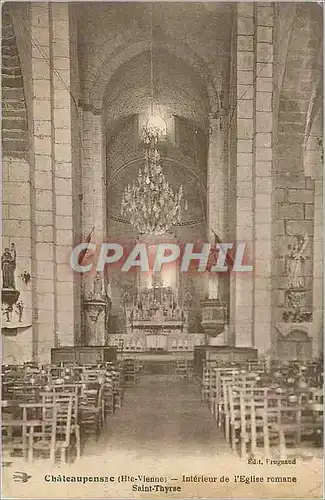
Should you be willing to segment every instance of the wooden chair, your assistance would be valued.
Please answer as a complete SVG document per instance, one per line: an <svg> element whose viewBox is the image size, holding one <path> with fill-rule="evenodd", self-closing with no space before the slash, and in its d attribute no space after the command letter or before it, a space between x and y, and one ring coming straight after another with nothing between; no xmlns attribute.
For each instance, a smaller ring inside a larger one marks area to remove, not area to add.
<svg viewBox="0 0 325 500"><path fill-rule="evenodd" d="M225 382L224 380L223 385L223 408L225 416L225 420L224 422L225 428L225 432L226 440L231 443L232 450L236 452L237 441L238 443L238 437L237 435L240 430L241 426L241 404L240 393L237 387Z"/></svg>
<svg viewBox="0 0 325 500"><path fill-rule="evenodd" d="M114 411L119 410L121 409L123 402L123 373L121 369L122 368L115 367L117 368L112 369L108 372L110 380L112 381L113 387L113 399Z"/></svg>
<svg viewBox="0 0 325 500"><path fill-rule="evenodd" d="M191 361L187 359L177 359L176 362L175 374L185 379L191 379L192 377L192 370Z"/></svg>
<svg viewBox="0 0 325 500"><path fill-rule="evenodd" d="M67 452L70 445L70 438L72 430L72 422L73 410L77 411L76 410L77 400L76 396L64 394L56 396L54 403L57 413L56 445L56 450L60 451L61 462L65 463L67 458ZM77 438L79 435L79 457L80 455L80 440L79 427L76 423L73 430ZM74 419L78 416L74 414Z"/></svg>
<svg viewBox="0 0 325 500"><path fill-rule="evenodd" d="M80 420L82 431L86 433L89 431L93 434L98 438L105 419L104 409L103 394L103 385L95 384L88 384L87 388L83 389L82 395L81 395L79 408L80 414Z"/></svg>
<svg viewBox="0 0 325 500"><path fill-rule="evenodd" d="M65 432L75 437L76 458L79 459L81 455L81 442L78 409L78 405L79 399L78 394L74 392L70 393L64 392L45 392L40 394L43 404L51 403L57 406L58 410L58 429L61 430L64 425L64 421L66 418L67 424L67 428ZM68 442L67 435L65 441L67 450L70 444L70 437ZM62 453L61 458L65 461L65 452L62 446ZM70 411L69 409L70 401L72 405L71 416L69 415ZM60 428L60 422L63 423ZM67 413L65 417L64 411Z"/></svg>
<svg viewBox="0 0 325 500"><path fill-rule="evenodd" d="M32 459L35 451L43 455L49 453L51 460L54 464L56 451L60 452L62 462L66 462L66 453L70 443L72 411L73 400L71 395L58 402L56 399L53 403L24 404L20 406L23 408L23 419L28 420L29 416L34 417L41 412L41 423L35 430L32 428L28 435L28 447L29 455Z"/></svg>
<svg viewBox="0 0 325 500"><path fill-rule="evenodd" d="M209 368L205 367L204 366L203 371L201 386L201 397L203 401L207 401L209 396L210 388L210 382L211 372Z"/></svg>
<svg viewBox="0 0 325 500"><path fill-rule="evenodd" d="M216 379L215 389L214 412L215 418L219 427L221 427L224 425L225 411L225 399L227 399L226 387L229 385L234 384L239 372L238 370L232 368L230 369L215 369Z"/></svg>
<svg viewBox="0 0 325 500"><path fill-rule="evenodd" d="M8 400L4 400L1 405L2 411L1 410L2 420L2 451L3 457L7 455L10 460L13 456L17 456L17 453L27 460L28 449L27 434L27 422L24 423L22 419L22 410L17 406L17 402Z"/></svg>
<svg viewBox="0 0 325 500"><path fill-rule="evenodd" d="M139 360L137 359L129 358L131 359L126 359L125 358L123 367L124 375L124 381L125 385L134 385L138 383L139 381Z"/></svg>
<svg viewBox="0 0 325 500"><path fill-rule="evenodd" d="M268 388L253 387L255 388L249 388L242 392L241 401L242 409L242 424L241 447L242 456L246 456L246 444L250 442L250 451L253 458L257 453L258 447L262 442L263 448L263 453L265 457L270 457L269 419L268 398Z"/></svg>
<svg viewBox="0 0 325 500"><path fill-rule="evenodd" d="M105 417L106 419L106 415L110 415L114 413L115 409L114 400L114 392L113 385L112 381L108 381L104 383L103 388L103 395L104 405Z"/></svg>
<svg viewBox="0 0 325 500"><path fill-rule="evenodd" d="M308 408L311 413L311 419L313 423L314 431L314 439L316 443L322 445L323 439L323 424L324 420L323 416L324 410L324 405L323 388L317 388L310 388L309 391L308 404Z"/></svg>
<svg viewBox="0 0 325 500"><path fill-rule="evenodd" d="M98 382L100 377L103 376L103 371L97 368L93 369L94 368L88 368L87 370L85 367L81 375L81 379L83 383L89 383L93 382L94 383Z"/></svg>
<svg viewBox="0 0 325 500"><path fill-rule="evenodd" d="M23 383L16 385L11 386L10 395L10 399L17 401L24 402L32 402L36 403L39 399L39 392L41 388L40 386L28 384L24 382Z"/></svg>
<svg viewBox="0 0 325 500"><path fill-rule="evenodd" d="M25 431L25 439L27 439L28 445L28 461L32 461L34 457L34 451L38 451L44 455L49 456L51 462L54 464L55 460L57 421L57 408L54 404L30 403L25 403L20 405L23 411L23 419Z"/></svg>

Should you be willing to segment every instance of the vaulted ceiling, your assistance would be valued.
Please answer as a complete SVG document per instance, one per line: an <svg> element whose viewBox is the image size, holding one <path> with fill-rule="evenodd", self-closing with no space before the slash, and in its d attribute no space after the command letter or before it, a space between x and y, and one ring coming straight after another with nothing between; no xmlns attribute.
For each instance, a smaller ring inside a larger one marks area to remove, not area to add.
<svg viewBox="0 0 325 500"><path fill-rule="evenodd" d="M225 3L186 3L150 2L110 3L79 4L78 34L81 71L83 82L83 96L85 101L101 109L103 95L110 80L119 67L149 49L151 41L151 19L152 21L154 44L156 49L171 54L181 60L200 76L210 97L210 108L217 107L219 92L228 86L229 80L230 45L233 5ZM186 93L186 84L192 84L183 80L183 88ZM182 65L179 72L182 73Z"/></svg>
<svg viewBox="0 0 325 500"><path fill-rule="evenodd" d="M177 115L192 120L199 125L206 131L208 127L207 119L209 110L209 97L202 81L193 69L180 59L161 49L153 51L153 94L156 113L162 115ZM104 119L107 128L114 121L121 117L144 112L150 112L151 94L151 74L150 67L151 53L147 51L135 57L121 66L112 77L105 91L103 106Z"/></svg>
<svg viewBox="0 0 325 500"><path fill-rule="evenodd" d="M309 132L316 107L322 106L322 90L323 68L322 37L323 33L322 20L322 9L317 3L309 4L279 5L277 39L278 51L276 55L276 71L282 66L282 75L278 71L276 82L279 101L278 105L277 126L278 130L277 149L277 166L279 172L289 170L297 172L303 170L303 146Z"/></svg>

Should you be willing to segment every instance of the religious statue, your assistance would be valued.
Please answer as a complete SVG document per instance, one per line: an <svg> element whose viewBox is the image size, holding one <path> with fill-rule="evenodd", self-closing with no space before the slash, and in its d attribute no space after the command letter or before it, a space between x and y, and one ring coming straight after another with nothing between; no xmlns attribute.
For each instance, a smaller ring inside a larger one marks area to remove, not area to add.
<svg viewBox="0 0 325 500"><path fill-rule="evenodd" d="M16 268L16 252L14 243L12 243L10 248L5 248L4 252L1 259L2 269L3 280L2 289L15 289L15 285L14 272Z"/></svg>
<svg viewBox="0 0 325 500"><path fill-rule="evenodd" d="M100 272L96 272L93 284L93 295L95 299L101 299L103 294L103 282L102 277Z"/></svg>
<svg viewBox="0 0 325 500"><path fill-rule="evenodd" d="M304 288L303 270L303 266L305 259L303 255L307 247L308 243L308 237L306 233L304 237L300 237L298 243L293 245L294 246L289 245L288 250L289 252L287 258L288 258L287 263L288 285L289 289L299 289Z"/></svg>
<svg viewBox="0 0 325 500"><path fill-rule="evenodd" d="M10 323L9 322L11 321L11 317L12 311L13 310L12 306L11 306L7 304L2 304L2 312L5 317L6 322Z"/></svg>
<svg viewBox="0 0 325 500"><path fill-rule="evenodd" d="M22 300L20 300L16 303L16 307L18 314L19 318L19 322L22 322L22 317L24 308L24 304Z"/></svg>
<svg viewBox="0 0 325 500"><path fill-rule="evenodd" d="M126 290L123 295L122 298L122 304L124 308L125 308L130 305L130 300L131 298L129 293L128 290Z"/></svg>

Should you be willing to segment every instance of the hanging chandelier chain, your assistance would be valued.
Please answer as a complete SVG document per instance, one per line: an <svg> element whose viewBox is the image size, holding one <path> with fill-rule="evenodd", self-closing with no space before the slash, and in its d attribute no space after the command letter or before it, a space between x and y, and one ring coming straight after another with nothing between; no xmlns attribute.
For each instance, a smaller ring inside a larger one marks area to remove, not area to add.
<svg viewBox="0 0 325 500"><path fill-rule="evenodd" d="M160 154L157 146L158 142L159 136L165 134L166 130L165 126L161 127L161 121L157 123L154 119L154 75L153 52L153 2L151 2L150 37L150 66L151 116L152 122L148 121L147 125L144 129L142 138L145 146L144 159L144 164L139 170L135 181L126 187L122 198L121 209L121 215L126 216L137 231L139 235L149 234L162 235L168 233L171 227L180 223L182 219L182 208L187 209L187 202L183 200L183 185L179 188L178 192L174 192L164 174L160 162Z"/></svg>

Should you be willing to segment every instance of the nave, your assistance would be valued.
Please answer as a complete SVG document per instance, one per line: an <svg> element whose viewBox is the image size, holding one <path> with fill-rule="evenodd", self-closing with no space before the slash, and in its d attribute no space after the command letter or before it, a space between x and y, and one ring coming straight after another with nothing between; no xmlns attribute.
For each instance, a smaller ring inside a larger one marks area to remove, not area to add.
<svg viewBox="0 0 325 500"><path fill-rule="evenodd" d="M121 412L113 415L106 424L106 429L101 436L98 442L92 444L85 450L87 454L97 454L102 450L109 449L112 454L125 450L134 451L138 459L152 455L175 457L178 456L213 457L230 453L229 447L224 438L207 406L202 403L199 384L191 380L185 379L172 375L150 375L140 377L138 385L128 388L125 394L125 401Z"/></svg>
<svg viewBox="0 0 325 500"><path fill-rule="evenodd" d="M234 450L226 436L227 408L223 393L218 391L219 381L223 378L230 393L241 384L240 392L249 394L252 402L254 398L250 382L255 376L254 389L260 382L267 383L265 376L256 377L256 372L261 366L255 363L243 365L205 368L200 378L194 377L190 370L188 376L134 373L135 377L131 378L129 362L125 359L124 366L107 364L105 368L81 366L67 368L55 366L39 368L27 366L21 368L3 367L3 393L8 399L2 403L8 417L4 428L27 429L28 443L24 441L24 432L8 435L3 445L12 457L3 471L5 490L9 496L22 496L22 486L12 481L13 474L17 469L31 476L30 481L24 488L24 494L38 499L40 491L39 485L49 480L48 498L62 497L62 493L87 498L105 497L110 498L140 498L148 495L134 490L131 481L118 482L118 476L165 476L167 484L180 484L182 497L275 497L278 484L258 484L253 481L255 476L275 475L298 478L298 483L281 484L282 495L296 498L317 496L321 488L320 480L322 467L321 450L314 449L312 457L305 448L304 454L288 448L288 458L296 456L297 465L265 466L251 465L240 456L240 435L244 433L242 425ZM67 405L67 399L76 399L70 394L78 388L78 420L81 431L81 456L75 459L69 450L77 447L74 437L75 416L65 416L74 424L70 426L71 436L66 432L69 443L66 455L57 456L54 464L49 459L40 460L39 452L51 451L38 446L49 434L31 436L30 429L35 424L36 431L39 424L25 416L23 420L12 419L8 408L17 407L37 412L37 408L45 408L44 398L51 399L59 411L57 445L61 443L63 413ZM285 383L284 372L296 370L296 379L290 378L289 383L298 383L302 386L302 377L313 385L322 384L322 373L316 376L318 365L312 364L301 371L295 364L285 365L268 375L272 378L281 371L281 381L276 383L278 388ZM73 476L114 478L112 482L84 484L68 484L64 478ZM97 398L102 404L104 418L96 430L95 406L91 404L94 384L97 385ZM253 420L250 410L246 408L247 452L252 456L250 426ZM183 476L201 476L219 478L213 483L183 481ZM21 399L30 399L37 394L42 403L19 403L12 398L19 393ZM250 483L235 483L234 477L241 474L250 479ZM291 399L291 406L285 411L298 412L298 405ZM19 448L19 435L23 456L18 460L14 451ZM254 458L263 458L263 446L254 452ZM235 412L229 424L237 425L239 412ZM221 407L221 426L217 422L216 407ZM311 426L310 418L299 426L301 430ZM230 485L219 481L222 476L229 476ZM271 456L280 459L276 444ZM311 392L305 383L301 393ZM255 422L256 429L260 434L261 422ZM91 380L96 373L99 381ZM116 377L121 369L122 378ZM297 429L293 424L292 431L296 433ZM313 382L308 376L313 372ZM137 484L148 484L139 480ZM230 372L233 382L228 378ZM15 443L10 441L15 436Z"/></svg>

